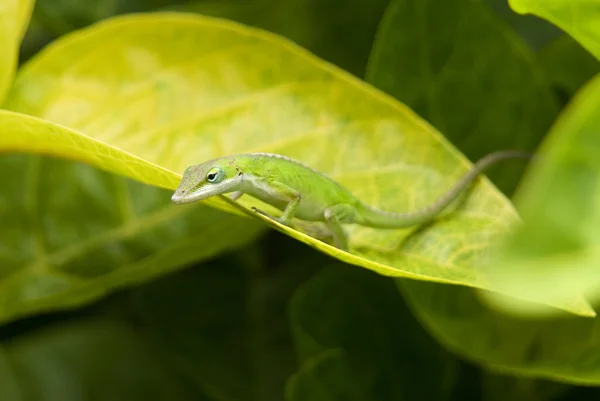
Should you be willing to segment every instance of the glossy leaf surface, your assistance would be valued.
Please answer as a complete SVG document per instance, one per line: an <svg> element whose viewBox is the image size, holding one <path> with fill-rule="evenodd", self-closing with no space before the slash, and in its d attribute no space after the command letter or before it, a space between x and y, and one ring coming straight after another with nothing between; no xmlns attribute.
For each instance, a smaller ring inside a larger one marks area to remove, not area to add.
<svg viewBox="0 0 600 401"><path fill-rule="evenodd" d="M594 300L600 299L600 282L597 268L600 261L600 186L600 137L597 130L600 125L600 76L597 76L578 94L559 119L544 144L539 159L529 172L516 198L525 222L507 241L490 271L496 281L506 292L518 295L526 293L531 296L547 299L564 300L575 294L585 293ZM506 299L499 299L502 304Z"/></svg>
<svg viewBox="0 0 600 401"><path fill-rule="evenodd" d="M6 93L10 88L18 62L18 58L20 42L28 24L33 4L33 0L5 0L0 3L0 105L2 104Z"/></svg>
<svg viewBox="0 0 600 401"><path fill-rule="evenodd" d="M45 136L48 148L34 140L39 130L28 129L32 118L4 113L15 129L0 137L0 147L13 149L30 138L31 151L86 161L99 168L169 189L176 185L176 174L189 165L220 155L257 151L280 153L298 159L332 176L368 203L389 210L405 211L423 207L445 192L468 168L468 162L435 130L400 103L277 36L229 22L185 14L165 13L122 17L106 21L56 41L23 68L7 102L10 108L69 128L48 125L56 137ZM510 203L484 179L479 181L458 211L420 230L379 230L350 226L352 254L345 253L292 229L276 226L280 230L342 260L372 269L382 274L465 285L481 288L492 288L480 267L490 247L518 220ZM584 300L556 306L583 314L592 314ZM243 206L259 205L254 201L242 198ZM218 199L206 204L218 205Z"/></svg>

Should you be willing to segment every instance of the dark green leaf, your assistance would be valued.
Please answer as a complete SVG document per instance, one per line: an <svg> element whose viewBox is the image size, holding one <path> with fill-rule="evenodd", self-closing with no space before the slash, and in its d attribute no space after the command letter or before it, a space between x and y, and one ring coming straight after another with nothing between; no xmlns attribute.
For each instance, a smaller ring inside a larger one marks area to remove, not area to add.
<svg viewBox="0 0 600 401"><path fill-rule="evenodd" d="M135 310L150 334L160 346L168 351L181 373L216 401L282 401L284 384L290 374L297 369L290 337L286 313L288 300L298 284L313 270L309 261L314 252L303 258L298 250L290 250L285 256L296 255L297 263L285 261L283 265L267 262L256 249L248 248L233 256L187 270L133 291L135 298ZM301 251L307 251L303 245L297 244Z"/></svg>
<svg viewBox="0 0 600 401"><path fill-rule="evenodd" d="M545 134L557 112L557 103L532 53L505 23L498 19L480 0L393 0L381 24L371 57L367 77L370 82L404 102L435 126L473 161L490 152L510 148L533 150ZM512 192L525 166L522 162L510 161L488 175L506 193Z"/></svg>
<svg viewBox="0 0 600 401"><path fill-rule="evenodd" d="M448 399L455 383L456 361L428 336L409 313L391 280L354 267L338 265L327 269L309 281L294 297L291 310L292 324L297 349L303 366L290 383L288 394L291 401L328 399L323 394L329 389L331 400L425 400L432 401ZM351 392L355 398L347 398Z"/></svg>
<svg viewBox="0 0 600 401"><path fill-rule="evenodd" d="M515 401L547 401L554 400L560 395L564 394L569 387L564 384L543 380L539 380L526 378L485 373L483 377L483 397L484 401L504 401L508 400Z"/></svg>
<svg viewBox="0 0 600 401"><path fill-rule="evenodd" d="M356 371L351 368L352 362L341 349L329 349L306 361L299 372L290 380L286 393L286 399L290 401L381 401L381 398L374 398L369 393L368 389L357 375Z"/></svg>
<svg viewBox="0 0 600 401"><path fill-rule="evenodd" d="M172 401L200 400L196 394L192 395L183 384L156 355L154 350L133 330L125 324L106 319L92 319L53 327L23 336L13 341L0 344L0 401L79 401L83 400Z"/></svg>
<svg viewBox="0 0 600 401"><path fill-rule="evenodd" d="M171 204L169 192L98 171L88 166L47 158L15 155L0 157L2 196L0 200L0 221L4 222L0 234L0 323L15 317L55 308L74 307L97 298L116 288L144 281L194 262L208 258L251 241L262 232L262 227L252 221L199 205L181 208Z"/></svg>
<svg viewBox="0 0 600 401"><path fill-rule="evenodd" d="M514 30L532 49L536 51L547 45L553 40L557 38L562 34L561 30L547 21L531 15L520 15L513 11L506 0L484 0L496 13L499 16L509 24Z"/></svg>
<svg viewBox="0 0 600 401"><path fill-rule="evenodd" d="M600 62L584 49L581 45L568 35L563 35L541 50L539 54L539 59L540 63L545 70L547 76L554 89L562 96L565 103L588 81L600 71Z"/></svg>

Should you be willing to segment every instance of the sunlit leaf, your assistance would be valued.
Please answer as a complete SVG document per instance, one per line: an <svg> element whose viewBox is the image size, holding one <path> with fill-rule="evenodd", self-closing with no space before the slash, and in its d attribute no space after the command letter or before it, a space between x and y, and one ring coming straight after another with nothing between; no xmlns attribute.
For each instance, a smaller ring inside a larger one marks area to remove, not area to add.
<svg viewBox="0 0 600 401"><path fill-rule="evenodd" d="M546 132L557 111L556 102L548 84L543 78L542 67L534 63L533 55L508 28L489 11L483 3L469 0L447 0L443 6L433 0L393 0L382 23L370 63L368 76L370 81L407 103L453 139L456 144L470 156L477 158L496 150L510 148L533 150ZM525 164L512 161L497 169L493 177L510 193L517 183ZM412 23L415 27L415 35L402 34ZM433 30L422 31L418 27L435 26ZM523 298L529 297L527 293L518 293ZM477 63L472 61L477 53ZM535 297L543 302L544 298Z"/></svg>
<svg viewBox="0 0 600 401"><path fill-rule="evenodd" d="M600 75L589 83L574 99L557 122L541 149L539 158L529 172L515 199L523 216L525 223L510 237L498 256L490 273L505 293L518 295L523 294L540 299L554 299L557 303L583 291L595 300L600 299L600 279L597 271L600 261L600 143ZM497 303L509 305L503 297Z"/></svg>
<svg viewBox="0 0 600 401"><path fill-rule="evenodd" d="M0 3L0 104L2 104L6 93L10 88L18 62L19 47L23 35L29 21L33 4L33 0L5 0Z"/></svg>
<svg viewBox="0 0 600 401"><path fill-rule="evenodd" d="M69 127L75 131L62 130L46 151L32 142L37 133L30 130L5 131L0 138L0 148L14 148L15 136L27 133L33 151L82 160L86 150L98 146L99 152L85 161L103 169L137 179L142 174L157 185L173 189L175 177L164 170L180 173L188 166L218 156L243 152L264 151L286 154L332 176L369 204L388 210L407 211L426 206L447 190L470 167L466 160L435 130L400 103L277 36L226 21L185 14L161 13L110 19L54 42L21 70L7 105L12 109ZM485 179L479 181L458 211L420 230L380 230L349 226L352 253L346 253L286 227L267 223L314 247L350 263L357 264L387 275L459 284L481 288L493 288L481 268L490 247L518 220L512 205ZM588 315L593 313L585 301L555 306ZM244 196L240 203L246 207L260 204ZM127 154L143 159L134 162Z"/></svg>

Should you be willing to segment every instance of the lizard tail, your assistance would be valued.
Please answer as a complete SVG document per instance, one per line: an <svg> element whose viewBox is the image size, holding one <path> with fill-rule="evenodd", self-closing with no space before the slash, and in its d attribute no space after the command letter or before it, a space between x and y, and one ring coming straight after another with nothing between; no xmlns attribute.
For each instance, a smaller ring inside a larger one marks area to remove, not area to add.
<svg viewBox="0 0 600 401"><path fill-rule="evenodd" d="M426 207L415 211L403 213L386 212L364 204L364 209L362 214L363 220L362 224L372 227L379 228L400 228L422 224L434 218L462 194L467 188L484 170L502 160L516 158L531 159L534 155L530 153L519 151L499 151L487 155L478 160L473 166L452 188L433 203Z"/></svg>

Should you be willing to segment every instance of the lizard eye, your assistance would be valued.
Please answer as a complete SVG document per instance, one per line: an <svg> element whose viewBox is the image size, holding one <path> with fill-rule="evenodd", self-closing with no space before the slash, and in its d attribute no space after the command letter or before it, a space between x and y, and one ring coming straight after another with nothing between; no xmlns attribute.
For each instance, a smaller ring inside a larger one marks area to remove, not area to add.
<svg viewBox="0 0 600 401"><path fill-rule="evenodd" d="M222 181L224 177L224 174L222 169L218 167L214 167L207 173L206 178L207 182L212 183L218 183Z"/></svg>

